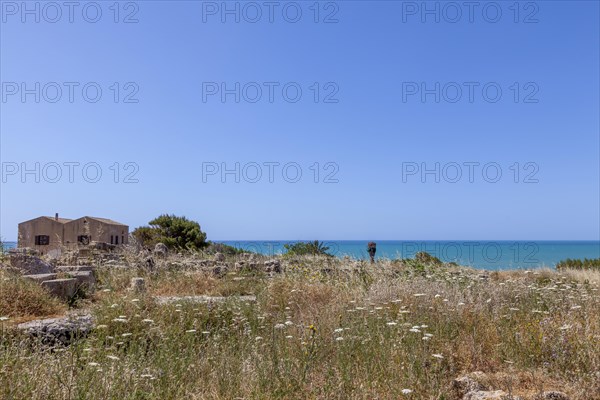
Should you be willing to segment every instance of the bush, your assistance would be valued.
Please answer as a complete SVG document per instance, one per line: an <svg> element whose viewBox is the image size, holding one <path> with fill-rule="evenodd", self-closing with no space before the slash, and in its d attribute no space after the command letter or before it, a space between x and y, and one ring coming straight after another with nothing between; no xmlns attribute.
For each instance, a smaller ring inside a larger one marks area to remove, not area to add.
<svg viewBox="0 0 600 400"><path fill-rule="evenodd" d="M291 244L285 244L284 247L286 251L285 255L295 256L300 255L323 255L333 257L333 254L328 253L329 247L324 245L324 243L317 240L310 242L299 242Z"/></svg>
<svg viewBox="0 0 600 400"><path fill-rule="evenodd" d="M198 222L189 220L185 217L164 214L149 222L149 226L139 227L134 230L132 234L139 243L146 247L150 248L154 247L157 243L162 243L171 249L201 250L207 246L206 237L206 233L202 232L201 228Z"/></svg>
<svg viewBox="0 0 600 400"><path fill-rule="evenodd" d="M567 269L590 270L600 270L600 258L594 259L587 259L580 260L582 259L568 259L560 261L556 266L557 270L563 269Z"/></svg>

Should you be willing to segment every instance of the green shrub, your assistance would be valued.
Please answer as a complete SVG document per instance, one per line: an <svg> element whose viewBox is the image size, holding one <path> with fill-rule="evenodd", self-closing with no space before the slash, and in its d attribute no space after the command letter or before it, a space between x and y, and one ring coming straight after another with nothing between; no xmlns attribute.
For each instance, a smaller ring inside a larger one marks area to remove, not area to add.
<svg viewBox="0 0 600 400"><path fill-rule="evenodd" d="M173 215L164 214L149 222L149 226L139 227L134 230L132 234L144 247L152 247L160 242L172 249L176 249L199 250L204 248L208 245L206 241L206 233L203 232L198 222L189 220L185 217L181 217Z"/></svg>
<svg viewBox="0 0 600 400"><path fill-rule="evenodd" d="M298 242L291 244L285 244L284 247L286 251L285 255L291 256L310 255L322 255L334 257L328 251L330 248L317 240L309 242Z"/></svg>
<svg viewBox="0 0 600 400"><path fill-rule="evenodd" d="M588 259L586 258L582 260L580 259L568 259L560 261L556 266L557 270L563 269L567 269L590 270L600 270L600 258L594 259Z"/></svg>

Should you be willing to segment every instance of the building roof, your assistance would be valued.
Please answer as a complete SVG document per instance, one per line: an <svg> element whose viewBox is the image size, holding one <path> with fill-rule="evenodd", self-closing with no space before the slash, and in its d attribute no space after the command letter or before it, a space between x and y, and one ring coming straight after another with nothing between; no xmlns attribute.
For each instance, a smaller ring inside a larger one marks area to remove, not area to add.
<svg viewBox="0 0 600 400"><path fill-rule="evenodd" d="M88 216L84 218L94 219L101 222L108 224L116 225L127 226L127 225L110 219L104 218L94 217Z"/></svg>
<svg viewBox="0 0 600 400"><path fill-rule="evenodd" d="M110 219L97 217L85 216L77 219L93 219L106 224L123 226L127 226L127 225ZM65 218L60 218L60 216L57 220L55 217L44 216L40 216L42 217L33 218L33 219L22 222L22 223L26 223L32 221L37 220L41 218L46 218L59 223L63 224L76 220Z"/></svg>
<svg viewBox="0 0 600 400"><path fill-rule="evenodd" d="M20 223L25 223L37 220L42 218L49 219L55 222L61 223L63 224L72 221L72 219L62 218L59 217L57 220L55 217L45 216L41 216L25 221L24 221Z"/></svg>

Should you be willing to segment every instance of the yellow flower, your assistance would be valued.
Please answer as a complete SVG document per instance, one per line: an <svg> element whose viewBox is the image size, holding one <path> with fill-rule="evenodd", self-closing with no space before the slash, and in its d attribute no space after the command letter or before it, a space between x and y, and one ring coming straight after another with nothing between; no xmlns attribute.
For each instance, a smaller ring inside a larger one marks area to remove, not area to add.
<svg viewBox="0 0 600 400"><path fill-rule="evenodd" d="M310 325L309 325L308 329L312 331L314 333L316 333L316 329L314 325L312 324Z"/></svg>

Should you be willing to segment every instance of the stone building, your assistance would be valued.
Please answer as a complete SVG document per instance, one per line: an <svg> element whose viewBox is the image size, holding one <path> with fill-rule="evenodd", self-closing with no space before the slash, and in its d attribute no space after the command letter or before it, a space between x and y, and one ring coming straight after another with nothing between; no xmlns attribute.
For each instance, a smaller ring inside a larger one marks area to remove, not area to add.
<svg viewBox="0 0 600 400"><path fill-rule="evenodd" d="M72 220L73 219L59 218L57 213L54 218L43 216L20 223L18 227L18 248L32 248L45 255L50 250L73 249L95 242L116 245L128 244L129 229L127 225L108 219L87 216Z"/></svg>

